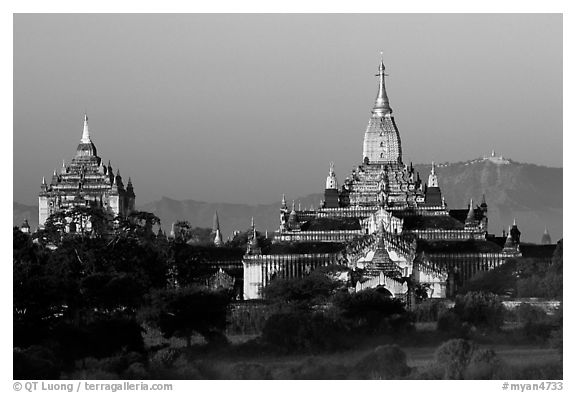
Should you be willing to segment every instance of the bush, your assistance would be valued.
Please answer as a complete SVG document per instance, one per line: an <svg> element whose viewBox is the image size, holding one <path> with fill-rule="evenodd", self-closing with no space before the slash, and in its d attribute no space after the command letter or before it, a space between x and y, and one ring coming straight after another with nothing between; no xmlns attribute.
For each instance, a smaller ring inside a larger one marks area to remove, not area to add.
<svg viewBox="0 0 576 393"><path fill-rule="evenodd" d="M316 304L325 302L334 292L336 288L340 286L340 283L327 275L314 272L304 278L280 279L272 280L269 285L264 288L264 298L270 301L281 303L290 303L303 308L308 308Z"/></svg>
<svg viewBox="0 0 576 393"><path fill-rule="evenodd" d="M454 307L454 311L463 322L466 322L479 329L495 331L500 329L504 322L504 318L505 310L502 304L495 295L490 293L476 292L470 292L465 295L457 296Z"/></svg>
<svg viewBox="0 0 576 393"><path fill-rule="evenodd" d="M341 312L343 317L347 320L347 324L353 329L365 333L390 333L405 332L413 327L410 315L406 312L404 303L398 299L388 297L387 294L377 289L369 289L351 294L347 293L340 293L334 297L334 304Z"/></svg>
<svg viewBox="0 0 576 393"><path fill-rule="evenodd" d="M465 371L472 357L475 347L473 343L469 341L461 339L452 339L442 344L436 351L434 357L436 365L443 370L443 379L463 379Z"/></svg>
<svg viewBox="0 0 576 393"><path fill-rule="evenodd" d="M464 338L468 337L469 333L469 329L467 325L465 325L457 314L451 310L446 310L441 312L438 318L437 327L437 331L444 333L451 337L460 338Z"/></svg>
<svg viewBox="0 0 576 393"><path fill-rule="evenodd" d="M522 324L522 331L526 337L541 340L545 340L549 339L553 331L562 326L562 310L558 310L555 314L551 316L547 315L545 311L539 308L523 302L514 312L518 321Z"/></svg>
<svg viewBox="0 0 576 393"><path fill-rule="evenodd" d="M503 370L504 363L496 353L491 349L478 349L473 352L470 362L466 370L465 375L465 379L472 379L476 380L481 379L487 380L496 379L504 379Z"/></svg>
<svg viewBox="0 0 576 393"><path fill-rule="evenodd" d="M271 379L271 373L269 369L263 365L259 363L239 363L234 366L232 371L233 375L232 379L247 380L260 380Z"/></svg>
<svg viewBox="0 0 576 393"><path fill-rule="evenodd" d="M13 379L32 379L36 380L41 379L60 379L60 365L54 353L48 348L41 346L32 346L24 350L17 348L14 349L13 354Z"/></svg>
<svg viewBox="0 0 576 393"><path fill-rule="evenodd" d="M311 353L319 351L338 349L344 346L346 330L343 325L339 322L326 316L321 312L313 312L296 311L291 313L277 314L273 315L267 320L262 333L262 340L267 344L271 345L284 352L302 351Z"/></svg>
<svg viewBox="0 0 576 393"><path fill-rule="evenodd" d="M336 364L328 362L321 358L310 357L295 365L289 365L288 367L274 370L273 377L274 379L285 380L341 380L348 379L353 375L348 368L340 364Z"/></svg>
<svg viewBox="0 0 576 393"><path fill-rule="evenodd" d="M429 322L438 321L440 314L444 312L447 308L443 302L432 299L427 299L416 305L412 310L416 322Z"/></svg>
<svg viewBox="0 0 576 393"><path fill-rule="evenodd" d="M396 345L386 345L378 347L359 361L354 368L354 374L360 379L397 379L405 376L409 374L410 370L406 362L406 354Z"/></svg>
<svg viewBox="0 0 576 393"><path fill-rule="evenodd" d="M563 353L563 327L560 327L560 329L555 330L551 332L550 336L549 343L552 348L557 350L560 355L564 354Z"/></svg>

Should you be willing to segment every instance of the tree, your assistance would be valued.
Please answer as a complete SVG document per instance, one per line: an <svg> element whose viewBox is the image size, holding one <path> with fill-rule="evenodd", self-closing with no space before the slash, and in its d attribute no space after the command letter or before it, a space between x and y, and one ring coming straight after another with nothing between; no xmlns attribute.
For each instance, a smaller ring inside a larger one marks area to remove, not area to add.
<svg viewBox="0 0 576 393"><path fill-rule="evenodd" d="M375 289L368 289L351 294L344 292L338 293L334 298L334 305L342 312L342 316L347 319L353 328L370 333L378 333L382 332L393 333L402 328L408 328L411 326L404 304L401 300L391 297L379 287Z"/></svg>
<svg viewBox="0 0 576 393"><path fill-rule="evenodd" d="M154 238L153 227L155 225L160 225L161 221L157 216L152 213L143 211L132 211L129 216L125 218L121 217L118 217L119 223L119 229L124 233L131 237L144 240L149 240Z"/></svg>
<svg viewBox="0 0 576 393"><path fill-rule="evenodd" d="M320 272L312 272L311 274L302 278L282 279L275 279L271 281L269 285L264 288L263 292L264 298L270 301L280 303L287 303L300 308L308 308L314 305L325 302L334 292L336 288L340 286L339 282Z"/></svg>
<svg viewBox="0 0 576 393"><path fill-rule="evenodd" d="M145 307L141 311L140 315L141 319L159 329L165 338L176 337L182 337L186 339L187 345L191 346L191 336L195 333L199 333L210 343L218 343L227 342L223 333L226 326L226 316L230 298L226 292L211 291L202 287L190 286L177 289L162 289L152 292Z"/></svg>
<svg viewBox="0 0 576 393"><path fill-rule="evenodd" d="M174 240L177 242L185 243L186 242L190 239L190 235L191 227L190 223L187 221L178 221L173 225L174 235Z"/></svg>
<svg viewBox="0 0 576 393"><path fill-rule="evenodd" d="M481 292L470 292L465 295L460 295L456 297L455 304L453 309L455 314L464 322L466 322L480 329L493 330L499 330L504 321L504 307L494 294Z"/></svg>

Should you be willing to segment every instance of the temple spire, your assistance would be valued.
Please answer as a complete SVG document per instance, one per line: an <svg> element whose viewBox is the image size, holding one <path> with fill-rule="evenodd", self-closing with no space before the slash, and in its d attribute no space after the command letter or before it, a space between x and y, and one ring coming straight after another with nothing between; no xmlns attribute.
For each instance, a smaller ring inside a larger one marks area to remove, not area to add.
<svg viewBox="0 0 576 393"><path fill-rule="evenodd" d="M217 211L216 210L213 219L213 225L212 232L215 233L220 230L219 219Z"/></svg>
<svg viewBox="0 0 576 393"><path fill-rule="evenodd" d="M91 143L90 135L89 133L88 118L86 112L84 115L84 121L83 132L81 140L82 143Z"/></svg>
<svg viewBox="0 0 576 393"><path fill-rule="evenodd" d="M378 74L375 75L379 77L379 88L378 93L372 113L377 116L381 116L392 113L392 110L390 106L386 91L385 84L385 76L388 76L385 73L385 68L383 60L383 54L381 51L381 61L380 61Z"/></svg>

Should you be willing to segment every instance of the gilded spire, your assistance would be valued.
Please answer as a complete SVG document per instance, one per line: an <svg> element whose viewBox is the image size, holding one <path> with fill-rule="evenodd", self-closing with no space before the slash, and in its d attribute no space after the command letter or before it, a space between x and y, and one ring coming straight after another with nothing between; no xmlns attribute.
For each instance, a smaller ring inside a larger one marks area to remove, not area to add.
<svg viewBox="0 0 576 393"><path fill-rule="evenodd" d="M212 232L215 233L220 230L219 221L219 219L217 211L216 211L213 218L213 227Z"/></svg>
<svg viewBox="0 0 576 393"><path fill-rule="evenodd" d="M376 76L379 76L379 88L378 93L372 113L377 116L381 116L392 113L392 110L390 106L386 91L385 84L385 76L388 76L385 73L385 68L383 60L383 54L381 51L381 60L378 73Z"/></svg>
<svg viewBox="0 0 576 393"><path fill-rule="evenodd" d="M473 199L471 199L470 202L469 209L466 220L466 223L469 223L474 222L475 218L473 203Z"/></svg>
<svg viewBox="0 0 576 393"><path fill-rule="evenodd" d="M90 135L89 133L88 118L86 112L84 116L84 121L83 132L81 140L82 143L91 143Z"/></svg>

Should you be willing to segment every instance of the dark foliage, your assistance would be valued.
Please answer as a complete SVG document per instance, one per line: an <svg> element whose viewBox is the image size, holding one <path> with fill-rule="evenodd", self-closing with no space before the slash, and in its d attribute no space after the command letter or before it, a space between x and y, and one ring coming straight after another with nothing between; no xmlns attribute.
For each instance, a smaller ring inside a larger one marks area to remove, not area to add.
<svg viewBox="0 0 576 393"><path fill-rule="evenodd" d="M463 379L465 371L472 357L475 347L473 343L469 341L461 339L452 339L441 345L436 351L434 357L436 365L443 371L443 379Z"/></svg>
<svg viewBox="0 0 576 393"><path fill-rule="evenodd" d="M416 322L427 322L438 321L440 314L446 310L447 308L444 302L438 299L426 299L415 305L411 311L413 314Z"/></svg>
<svg viewBox="0 0 576 393"><path fill-rule="evenodd" d="M409 374L410 370L407 364L406 354L396 345L386 345L378 347L360 360L354 367L354 376L359 379L398 379L404 377Z"/></svg>
<svg viewBox="0 0 576 393"><path fill-rule="evenodd" d="M142 309L140 316L143 320L160 329L164 337L168 338L173 336L186 338L189 347L190 345L190 337L195 333L201 334L209 343L222 344L227 342L224 333L226 326L226 314L230 299L229 293L223 291L215 292L202 287L192 287L176 289L163 289L152 292L148 299L148 305Z"/></svg>
<svg viewBox="0 0 576 393"><path fill-rule="evenodd" d="M463 323L460 317L452 310L445 310L441 311L438 317L437 327L437 331L438 331L450 337L459 338L466 338L470 335L470 330L469 325Z"/></svg>
<svg viewBox="0 0 576 393"><path fill-rule="evenodd" d="M505 311L503 305L494 294L479 292L470 292L465 295L460 295L456 297L454 308L454 313L459 317L462 322L465 322L479 329L495 331L500 329L504 322L504 317Z"/></svg>
<svg viewBox="0 0 576 393"><path fill-rule="evenodd" d="M31 346L23 350L15 347L13 354L13 378L18 380L35 379L59 379L61 370L61 364L54 352L45 347L39 346Z"/></svg>
<svg viewBox="0 0 576 393"><path fill-rule="evenodd" d="M341 322L330 317L321 312L308 312L299 310L289 313L272 315L267 321L265 325L261 336L263 341L279 351L289 353L297 351L302 352L313 353L330 350L340 349L346 346L346 328Z"/></svg>
<svg viewBox="0 0 576 393"><path fill-rule="evenodd" d="M518 260L516 259L510 259L502 265L497 267L494 269L477 273L470 281L468 281L460 291L462 293L483 291L484 292L490 292L499 295L509 295L514 296L516 292L517 270Z"/></svg>
<svg viewBox="0 0 576 393"><path fill-rule="evenodd" d="M352 329L369 333L395 333L410 330L413 326L409 315L406 311L404 303L400 300L395 298L390 298L389 294L379 289L368 289L363 291L350 294L346 292L341 292L336 295L333 300L335 306L339 309L349 325Z"/></svg>
<svg viewBox="0 0 576 393"><path fill-rule="evenodd" d="M321 272L313 272L304 278L284 279L276 279L270 282L270 284L264 288L263 294L265 299L273 302L288 303L298 307L309 307L326 301L341 284Z"/></svg>

